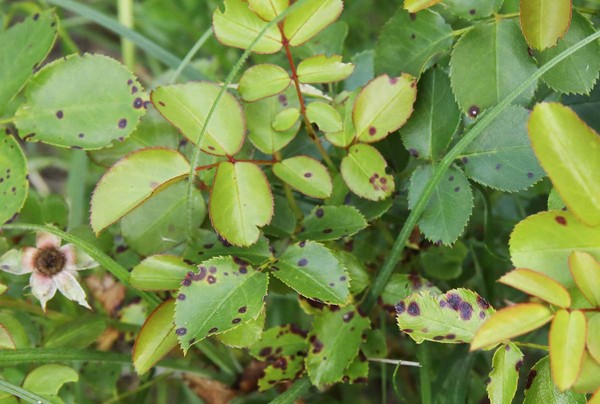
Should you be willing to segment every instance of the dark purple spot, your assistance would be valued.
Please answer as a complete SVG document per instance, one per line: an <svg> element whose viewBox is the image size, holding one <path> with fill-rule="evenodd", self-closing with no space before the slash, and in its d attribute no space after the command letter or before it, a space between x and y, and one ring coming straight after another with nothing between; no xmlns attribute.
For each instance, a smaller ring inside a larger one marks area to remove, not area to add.
<svg viewBox="0 0 600 404"><path fill-rule="evenodd" d="M470 15L474 15L476 12L476 10L474 9L470 9L469 12Z"/></svg>
<svg viewBox="0 0 600 404"><path fill-rule="evenodd" d="M523 360L522 359L518 361L515 365L515 369L518 373L523 364Z"/></svg>
<svg viewBox="0 0 600 404"><path fill-rule="evenodd" d="M480 311L479 314L480 319L484 319L485 317L485 313L484 311Z"/></svg>
<svg viewBox="0 0 600 404"><path fill-rule="evenodd" d="M124 117L123 119L119 120L118 125L119 128L124 129L127 125L127 121Z"/></svg>
<svg viewBox="0 0 600 404"><path fill-rule="evenodd" d="M409 154L413 157L418 158L419 156L419 154L417 150L412 148L408 150Z"/></svg>
<svg viewBox="0 0 600 404"><path fill-rule="evenodd" d="M370 127L369 130L369 135L373 136L377 133L377 129L374 127Z"/></svg>
<svg viewBox="0 0 600 404"><path fill-rule="evenodd" d="M36 13L35 15L34 13L33 20L36 21L38 20L40 15L38 14L40 13Z"/></svg>
<svg viewBox="0 0 600 404"><path fill-rule="evenodd" d="M318 218L322 218L324 215L324 210L321 208L317 208L315 212L316 217Z"/></svg>
<svg viewBox="0 0 600 404"><path fill-rule="evenodd" d="M502 168L502 164L498 163L495 168L497 169L495 170L500 170Z"/></svg>
<svg viewBox="0 0 600 404"><path fill-rule="evenodd" d="M461 187L455 187L454 190L454 192L459 192L460 188Z"/></svg>
<svg viewBox="0 0 600 404"><path fill-rule="evenodd" d="M234 318L232 321L233 324L237 324L241 322L241 319L239 318Z"/></svg>
<svg viewBox="0 0 600 404"><path fill-rule="evenodd" d="M299 247L304 248L306 244L306 241L302 241L299 243Z"/></svg>
<svg viewBox="0 0 600 404"><path fill-rule="evenodd" d="M239 269L239 273L242 274L246 274L247 272L247 267L243 266L242 265Z"/></svg>
<svg viewBox="0 0 600 404"><path fill-rule="evenodd" d="M207 278L207 282L210 284L214 284L216 282L216 278L214 276L210 275Z"/></svg>
<svg viewBox="0 0 600 404"><path fill-rule="evenodd" d="M470 303L469 303L465 301L461 301L459 305L459 309L460 315L461 318L466 321L470 320L472 315L473 309Z"/></svg>
<svg viewBox="0 0 600 404"><path fill-rule="evenodd" d="M417 13L410 13L410 15L409 15L411 20L414 21L415 21L417 17L416 14Z"/></svg>
<svg viewBox="0 0 600 404"><path fill-rule="evenodd" d="M528 389L531 387L533 381L537 374L537 371L532 369L528 375L528 376L525 389L527 390Z"/></svg>
<svg viewBox="0 0 600 404"><path fill-rule="evenodd" d="M198 273L193 276L193 280L197 281L201 281L202 280L206 277L207 273L207 268L203 266L200 266L199 269Z"/></svg>
<svg viewBox="0 0 600 404"><path fill-rule="evenodd" d="M532 172L528 172L527 175L527 177L531 179L532 177L533 179L534 175Z"/></svg>
<svg viewBox="0 0 600 404"><path fill-rule="evenodd" d="M82 133L79 133L78 137L81 138L85 137L86 136Z"/></svg>
<svg viewBox="0 0 600 404"><path fill-rule="evenodd" d="M469 160L468 157L462 157L461 161L462 161L463 164L467 164Z"/></svg>
<svg viewBox="0 0 600 404"><path fill-rule="evenodd" d="M479 114L480 110L478 106L472 105L468 110L468 115L472 118L476 118Z"/></svg>
<svg viewBox="0 0 600 404"><path fill-rule="evenodd" d="M415 302L411 302L408 306L407 313L412 316L417 316L420 314L420 310L418 304Z"/></svg>
<svg viewBox="0 0 600 404"><path fill-rule="evenodd" d="M209 334L210 334L214 333L218 331L218 328L216 327L214 327L209 330Z"/></svg>
<svg viewBox="0 0 600 404"><path fill-rule="evenodd" d="M177 299L181 301L186 299L186 295L181 293L179 295L178 293Z"/></svg>
<svg viewBox="0 0 600 404"><path fill-rule="evenodd" d="M60 110L56 112L56 116L58 119L62 119L64 115L64 114L62 110Z"/></svg>
<svg viewBox="0 0 600 404"><path fill-rule="evenodd" d="M305 258L301 258L303 259L300 259L297 263L298 266L303 267L307 265L308 264L308 260Z"/></svg>
<svg viewBox="0 0 600 404"><path fill-rule="evenodd" d="M211 266L208 270L211 274L215 274L217 272L217 268L213 266Z"/></svg>
<svg viewBox="0 0 600 404"><path fill-rule="evenodd" d="M192 282L192 280L188 278L185 278L182 282L181 284L184 286L190 286Z"/></svg>
<svg viewBox="0 0 600 404"><path fill-rule="evenodd" d="M247 311L247 307L245 306L243 306L239 308L238 311L240 313L245 313Z"/></svg>
<svg viewBox="0 0 600 404"><path fill-rule="evenodd" d="M450 176L449 179L449 181L454 181L455 177L454 176Z"/></svg>
<svg viewBox="0 0 600 404"><path fill-rule="evenodd" d="M338 279L343 282L346 281L347 277L346 276L342 276Z"/></svg>
<svg viewBox="0 0 600 404"><path fill-rule="evenodd" d="M416 39L416 35L415 34L411 34L411 39L414 39L412 40Z"/></svg>
<svg viewBox="0 0 600 404"><path fill-rule="evenodd" d="M331 232L334 231L330 228L326 228L328 229L324 229L323 232L325 234L333 233Z"/></svg>
<svg viewBox="0 0 600 404"><path fill-rule="evenodd" d="M402 329L401 331L405 332L406 333L411 333L414 331L411 329Z"/></svg>
<svg viewBox="0 0 600 404"><path fill-rule="evenodd" d="M144 104L142 99L138 97L138 98L135 99L133 104L134 108L138 109L143 107L143 103Z"/></svg>
<svg viewBox="0 0 600 404"><path fill-rule="evenodd" d="M306 178L310 178L312 177L312 173L308 172L304 174L305 179Z"/></svg>
<svg viewBox="0 0 600 404"><path fill-rule="evenodd" d="M440 341L444 339L444 337L442 336L435 336L434 335L433 340L438 341Z"/></svg>
<svg viewBox="0 0 600 404"><path fill-rule="evenodd" d="M441 300L439 303L439 304L441 308L445 308L447 306L447 302L445 300Z"/></svg>
<svg viewBox="0 0 600 404"><path fill-rule="evenodd" d="M456 338L455 334L450 334L452 333L446 335L446 339L452 340Z"/></svg>
<svg viewBox="0 0 600 404"><path fill-rule="evenodd" d="M397 315L398 313L399 315L404 313L406 309L406 306L404 301L400 301L395 307Z"/></svg>
<svg viewBox="0 0 600 404"><path fill-rule="evenodd" d="M480 296L478 294L477 299L477 303L483 310L488 309L490 306L489 302Z"/></svg>
<svg viewBox="0 0 600 404"><path fill-rule="evenodd" d="M270 355L272 351L272 348L270 347L266 347L262 349L261 349L258 354L261 357L266 357Z"/></svg>
<svg viewBox="0 0 600 404"><path fill-rule="evenodd" d="M568 225L567 224L566 218L562 216L556 216L555 218L556 222L564 226Z"/></svg>
<svg viewBox="0 0 600 404"><path fill-rule="evenodd" d="M127 82L127 86L128 84L129 86L133 84L133 80L129 79Z"/></svg>
<svg viewBox="0 0 600 404"><path fill-rule="evenodd" d="M133 94L137 93L138 89L136 86L133 86L131 90L132 95Z"/></svg>
<svg viewBox="0 0 600 404"><path fill-rule="evenodd" d="M210 249L215 245L211 243L207 243L209 244L205 244L202 246L206 249Z"/></svg>
<svg viewBox="0 0 600 404"><path fill-rule="evenodd" d="M286 106L288 105L287 98L285 95L281 94L278 98L279 102L284 106Z"/></svg>
<svg viewBox="0 0 600 404"><path fill-rule="evenodd" d="M457 311L459 310L459 306L462 301L462 299L457 295L452 293L447 295L447 300L450 306L453 310Z"/></svg>
<svg viewBox="0 0 600 404"><path fill-rule="evenodd" d="M157 102L159 103L159 105L164 107L167 105L163 102L161 101Z"/></svg>
<svg viewBox="0 0 600 404"><path fill-rule="evenodd" d="M179 336L182 336L186 334L187 333L187 329L182 327L183 328L179 328L176 330L176 334Z"/></svg>
<svg viewBox="0 0 600 404"><path fill-rule="evenodd" d="M397 83L398 79L397 77L393 77L389 79L389 83L393 85L395 85Z"/></svg>

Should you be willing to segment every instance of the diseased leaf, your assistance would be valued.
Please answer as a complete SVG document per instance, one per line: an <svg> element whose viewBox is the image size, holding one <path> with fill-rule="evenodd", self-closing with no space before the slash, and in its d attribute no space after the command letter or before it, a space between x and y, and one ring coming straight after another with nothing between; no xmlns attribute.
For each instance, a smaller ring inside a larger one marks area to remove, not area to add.
<svg viewBox="0 0 600 404"><path fill-rule="evenodd" d="M84 54L68 56L45 65L30 81L25 91L26 102L21 105L16 113L16 127L27 141L37 141L61 147L74 147L89 150L104 148L110 145L113 141L127 138L135 129L146 110L144 106L146 97L142 92L142 88L134 75L114 59L99 55Z"/></svg>
<svg viewBox="0 0 600 404"><path fill-rule="evenodd" d="M227 255L234 256L245 260L249 262L253 265L259 265L267 261L272 257L272 253L269 248L269 242L263 235L259 236L258 241L251 246L247 247L239 247L232 244L212 231L203 229L199 229L195 234L193 242L188 245L184 253L184 258L196 262L203 261L210 258Z"/></svg>
<svg viewBox="0 0 600 404"><path fill-rule="evenodd" d="M175 300L168 300L155 309L146 320L137 337L134 345L132 359L136 371L139 375L143 375L149 370L161 359L177 346L178 342L173 322L173 318L175 310Z"/></svg>
<svg viewBox="0 0 600 404"><path fill-rule="evenodd" d="M539 298L554 305L565 308L571 306L571 298L566 288L555 280L541 273L528 269L521 269L517 268L503 275L498 281L528 294Z"/></svg>
<svg viewBox="0 0 600 404"><path fill-rule="evenodd" d="M533 1L520 1L520 15L521 27L526 40L531 47L538 50L553 47L557 42L559 38L563 37L569 28L571 20L571 0L533 0Z"/></svg>
<svg viewBox="0 0 600 404"><path fill-rule="evenodd" d="M489 348L494 346L499 343L534 330L549 322L553 316L553 312L545 305L534 303L521 303L501 309L493 314L490 319L485 322L477 332L471 343L470 351L472 351L482 348Z"/></svg>
<svg viewBox="0 0 600 404"><path fill-rule="evenodd" d="M369 358L386 358L388 349L387 346L386 336L382 329L371 329L366 332L367 337L362 346L361 347L361 351Z"/></svg>
<svg viewBox="0 0 600 404"><path fill-rule="evenodd" d="M440 2L442 0L404 0L404 8L410 12L415 13L422 10L432 6Z"/></svg>
<svg viewBox="0 0 600 404"><path fill-rule="evenodd" d="M266 21L270 21L280 14L289 7L290 0L248 0L249 8L261 18Z"/></svg>
<svg viewBox="0 0 600 404"><path fill-rule="evenodd" d="M323 102L317 101L309 104L307 108L307 116L310 122L316 124L319 130L325 133L336 133L343 130L343 124L342 119L338 111L330 105Z"/></svg>
<svg viewBox="0 0 600 404"><path fill-rule="evenodd" d="M600 177L588 173L600 172L600 136L579 119L572 110L557 103L540 103L534 108L529 123L529 134L533 148L538 159L570 211L581 221L590 226L596 226L600 224Z"/></svg>
<svg viewBox="0 0 600 404"><path fill-rule="evenodd" d="M256 9L256 1L251 5L242 0L224 0L224 12L217 8L213 15L213 28L216 37L223 45L235 47L243 49L247 49L254 40L259 34L267 23L251 10L249 7ZM252 50L257 53L263 53L270 54L278 52L282 46L282 38L277 25L273 25L257 42ZM258 15L264 15L260 11Z"/></svg>
<svg viewBox="0 0 600 404"><path fill-rule="evenodd" d="M544 177L545 173L540 166L532 149L527 132L527 121L529 117L529 111L522 107L509 106L462 152L465 173L468 177L482 184L493 188L511 192L526 189Z"/></svg>
<svg viewBox="0 0 600 404"><path fill-rule="evenodd" d="M51 396L57 396L60 389L66 383L79 382L79 374L72 368L64 365L56 364L47 364L38 367L30 372L26 377L23 383L23 388L37 394Z"/></svg>
<svg viewBox="0 0 600 404"><path fill-rule="evenodd" d="M396 313L396 304L417 292L430 292L431 295L443 294L433 283L415 273L407 274L398 274L396 273L391 276L382 293L379 300L380 305L389 312L395 315Z"/></svg>
<svg viewBox="0 0 600 404"><path fill-rule="evenodd" d="M370 143L381 140L404 125L412 113L417 92L415 79L406 73L398 77L390 77L385 74L379 76L367 84L356 98L353 111L353 121L356 132L356 136L361 142Z"/></svg>
<svg viewBox="0 0 600 404"><path fill-rule="evenodd" d="M152 91L151 96L152 101L157 110L191 142L197 144L207 116L222 88L218 84L205 82L188 82L186 83L158 87ZM245 126L242 108L239 102L229 92L225 92L216 106L200 145L203 151L210 154L222 156L231 156L236 154L242 147L245 135Z"/></svg>
<svg viewBox="0 0 600 404"><path fill-rule="evenodd" d="M369 286L370 282L369 276L363 264L351 253L344 251L332 251L338 260L346 269L350 279L350 291L353 295L357 295L363 291Z"/></svg>
<svg viewBox="0 0 600 404"><path fill-rule="evenodd" d="M2 85L0 89L0 112L1 114L9 101L18 93L31 77L40 63L44 60L50 51L56 38L56 17L53 9L28 17L23 21L14 25L0 34L0 41L3 45L0 49L0 81Z"/></svg>
<svg viewBox="0 0 600 404"><path fill-rule="evenodd" d="M0 142L0 194L2 197L0 200L0 225L15 218L17 214L23 207L27 198L29 188L27 160L19 144L13 136L7 135L2 135L3 139Z"/></svg>
<svg viewBox="0 0 600 404"><path fill-rule="evenodd" d="M318 243L311 241L302 241L288 247L284 253L280 256L274 268L273 275L303 296L312 299L316 299L329 304L345 305L349 297L349 280L345 268L330 250Z"/></svg>
<svg viewBox="0 0 600 404"><path fill-rule="evenodd" d="M262 311L264 304L263 299L267 291L268 275L242 263L238 265L231 257L218 257L203 262L196 273L187 276L182 283L177 299L175 311L175 317L176 333L182 348L186 353L191 345L211 335L221 334L248 322L258 317Z"/></svg>
<svg viewBox="0 0 600 404"><path fill-rule="evenodd" d="M592 89L597 80L600 70L600 43L595 41L578 51L572 54L563 60L543 75L542 80L551 88L558 92L567 93L588 94ZM571 46L597 31L592 24L592 23L578 12L574 11L572 17L571 25L563 39L559 40L557 45L536 54L536 56L541 66Z"/></svg>
<svg viewBox="0 0 600 404"><path fill-rule="evenodd" d="M351 206L318 206L313 209L309 215L305 217L302 223L303 230L298 234L298 238L302 240L312 240L316 241L333 240L353 235L367 226L367 222L362 214L355 208Z"/></svg>
<svg viewBox="0 0 600 404"><path fill-rule="evenodd" d="M594 360L600 364L600 340L597 335L600 335L600 313L594 313L589 316L587 326L587 348L589 353L594 359Z"/></svg>
<svg viewBox="0 0 600 404"><path fill-rule="evenodd" d="M450 71L451 83L457 100L463 111L473 118L477 117L484 110L495 105L503 99L527 78L535 72L537 68L533 60L527 53L527 45L520 31L518 24L514 21L503 19L489 23L479 24L460 38L454 47L451 60ZM516 104L526 104L533 97L536 84L521 92L514 102Z"/></svg>
<svg viewBox="0 0 600 404"><path fill-rule="evenodd" d="M548 211L527 217L514 228L510 238L509 244L512 263L516 267L527 268L547 275L569 288L575 285L573 279L568 270L568 258L574 250L588 253L600 260L600 232L579 222L571 213L563 211Z"/></svg>
<svg viewBox="0 0 600 404"><path fill-rule="evenodd" d="M370 145L362 144L357 144L350 147L348 154L342 161L340 170L344 180L350 190L360 197L375 201L385 199L393 193L395 188L394 178L386 173L387 163L379 151Z"/></svg>
<svg viewBox="0 0 600 404"><path fill-rule="evenodd" d="M484 1L476 0L444 0L447 10L453 15L466 20L474 20L487 17L498 11L504 0L488 0Z"/></svg>
<svg viewBox="0 0 600 404"><path fill-rule="evenodd" d="M400 329L418 343L425 341L434 341L444 343L469 343L479 328L495 310L487 302L476 293L466 289L455 289L443 294L434 294L427 290L415 293L400 301L396 306L397 321Z"/></svg>
<svg viewBox="0 0 600 404"><path fill-rule="evenodd" d="M329 57L326 55L319 55L305 59L298 64L297 71L298 78L301 83L307 84L330 83L344 80L352 74L354 67L352 63L343 63L341 55L333 55Z"/></svg>
<svg viewBox="0 0 600 404"><path fill-rule="evenodd" d="M574 251L569 257L569 266L571 273L576 285L589 302L596 307L600 307L600 263L590 254L584 252Z"/></svg>
<svg viewBox="0 0 600 404"><path fill-rule="evenodd" d="M310 157L301 155L280 161L273 166L273 172L277 177L305 195L322 199L329 197L333 188L331 177L326 167L316 160Z"/></svg>
<svg viewBox="0 0 600 404"><path fill-rule="evenodd" d="M247 162L221 162L218 167L211 192L209 207L210 218L213 226L219 234L233 245L242 246L250 246L258 240L260 233L259 228L269 224L273 215L273 198L269 184L263 172L257 165Z"/></svg>
<svg viewBox="0 0 600 404"><path fill-rule="evenodd" d="M149 291L160 291L177 290L188 273L197 269L193 266L185 263L182 258L170 255L155 255L145 259L133 268L130 277L131 284L137 289Z"/></svg>
<svg viewBox="0 0 600 404"><path fill-rule="evenodd" d="M253 102L271 96L279 94L287 89L291 82L291 78L287 72L282 68L276 65L270 64L260 64L251 67L245 71L239 81L238 91L239 91L243 100L247 102Z"/></svg>
<svg viewBox="0 0 600 404"><path fill-rule="evenodd" d="M189 174L190 167L185 157L175 150L164 148L150 148L137 151L124 158L114 165L104 175L97 184L91 199L91 216L90 221L92 229L97 234L137 207L153 195L159 192L172 183L182 179Z"/></svg>
<svg viewBox="0 0 600 404"><path fill-rule="evenodd" d="M288 40L290 45L295 47L301 45L311 39L337 19L343 10L343 4L342 0L308 0L302 7L295 10L286 16L283 26L283 33Z"/></svg>
<svg viewBox="0 0 600 404"><path fill-rule="evenodd" d="M314 385L321 388L342 380L344 372L358 355L363 333L370 328L369 318L361 316L354 306L349 306L336 311L326 310L315 317L312 330L307 337L310 344L306 364L308 375Z"/></svg>
<svg viewBox="0 0 600 404"><path fill-rule="evenodd" d="M447 171L444 177L437 186L426 207L418 223L421 231L430 240L448 245L454 243L463 231L467 224L473 208L473 197L469 182L460 169L452 165ZM425 186L433 174L433 167L429 165L421 165L414 172L411 179L408 198L409 206L412 209L423 191Z"/></svg>
<svg viewBox="0 0 600 404"><path fill-rule="evenodd" d="M264 309L258 317L238 327L217 336L217 339L224 344L230 347L237 348L245 348L252 345L261 339L266 319L266 313Z"/></svg>
<svg viewBox="0 0 600 404"><path fill-rule="evenodd" d="M569 391L565 392L560 392L554 384L551 375L549 356L546 356L536 363L529 373L526 386L524 404L555 403L582 404L586 403L585 395L579 394L575 394Z"/></svg>
<svg viewBox="0 0 600 404"><path fill-rule="evenodd" d="M491 382L487 385L487 389L489 399L492 404L511 404L516 393L519 376L519 370L523 363L523 354L517 346L512 343L499 346L494 354L492 362L492 370L489 376Z"/></svg>
<svg viewBox="0 0 600 404"><path fill-rule="evenodd" d="M359 384L357 383L368 384L369 363L364 355L360 351L359 354L348 366L344 371L342 379L342 382L349 384Z"/></svg>
<svg viewBox="0 0 600 404"><path fill-rule="evenodd" d="M404 72L417 77L431 65L439 54L450 50L453 42L451 26L436 12L428 10L415 14L413 10L409 9L410 13L401 8L388 20L382 29L376 45L374 62L376 74L386 73L393 76L399 75Z"/></svg>
<svg viewBox="0 0 600 404"><path fill-rule="evenodd" d="M418 95L414 112L406 124L401 128L400 132L404 145L412 156L418 157L430 160L436 160L440 159L450 143L460 123L461 115L451 90L450 81L445 72L439 68L434 68L423 75L418 84Z"/></svg>
<svg viewBox="0 0 600 404"><path fill-rule="evenodd" d="M549 347L552 376L555 383L561 392L570 388L576 381L580 371L584 354L586 342L586 319L584 313L577 310L569 312L563 309L558 311L555 315L550 328L549 339Z"/></svg>

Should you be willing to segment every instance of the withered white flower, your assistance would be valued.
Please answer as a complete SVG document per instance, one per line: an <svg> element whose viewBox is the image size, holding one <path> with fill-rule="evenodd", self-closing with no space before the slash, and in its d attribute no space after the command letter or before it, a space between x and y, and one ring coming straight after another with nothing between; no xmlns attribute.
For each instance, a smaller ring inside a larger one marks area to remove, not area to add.
<svg viewBox="0 0 600 404"><path fill-rule="evenodd" d="M20 250L13 249L4 254L0 259L0 269L6 272L18 275L31 273L30 284L33 295L39 300L45 312L46 304L55 294L57 289L66 297L89 309L92 309L87 302L85 292L80 285L77 279L77 271L92 268L99 265L92 258L72 244L61 245L61 239L53 234L39 231L36 236L36 247L26 247Z"/></svg>

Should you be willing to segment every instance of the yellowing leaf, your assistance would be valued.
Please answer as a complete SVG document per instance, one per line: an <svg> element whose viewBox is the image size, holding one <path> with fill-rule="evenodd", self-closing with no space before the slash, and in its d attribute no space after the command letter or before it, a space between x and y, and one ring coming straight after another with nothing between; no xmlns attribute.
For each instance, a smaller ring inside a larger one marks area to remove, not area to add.
<svg viewBox="0 0 600 404"><path fill-rule="evenodd" d="M283 12L289 6L290 0L248 0L248 3L251 10L261 18L266 21L270 21Z"/></svg>
<svg viewBox="0 0 600 404"><path fill-rule="evenodd" d="M296 189L306 195L316 198L324 199L331 195L333 187L332 181L326 167L313 158L306 156L296 156L277 163L273 166L273 172L276 176Z"/></svg>
<svg viewBox="0 0 600 404"><path fill-rule="evenodd" d="M600 263L590 254L584 252L574 251L569 257L569 266L576 285L588 301L596 307L600 307Z"/></svg>
<svg viewBox="0 0 600 404"><path fill-rule="evenodd" d="M488 397L490 398L490 402L494 404L511 404L516 393L519 376L519 370L523 363L523 354L517 346L512 343L505 345L501 345L494 354L492 364L493 368L491 373L489 374L490 382L487 386Z"/></svg>
<svg viewBox="0 0 600 404"><path fill-rule="evenodd" d="M391 195L395 189L395 185L393 176L386 174L387 163L379 151L370 145L362 144L356 144L350 148L347 156L342 160L341 167L341 173L345 182L350 190L360 197L375 201L384 199Z"/></svg>
<svg viewBox="0 0 600 404"><path fill-rule="evenodd" d="M554 46L557 42L567 31L569 27L571 19L571 0L522 0L520 3L520 11L521 27L526 40L531 47L538 50L542 50Z"/></svg>
<svg viewBox="0 0 600 404"><path fill-rule="evenodd" d="M570 109L558 103L539 103L534 109L529 120L529 134L535 154L568 208L579 220L590 226L596 226L600 224L600 176L591 173L600 173L600 136L588 126Z"/></svg>
<svg viewBox="0 0 600 404"><path fill-rule="evenodd" d="M245 71L240 79L238 89L244 101L248 102L252 102L281 93L290 85L291 79L289 75L284 69L279 66L271 64L260 64L251 67Z"/></svg>
<svg viewBox="0 0 600 404"><path fill-rule="evenodd" d="M298 65L297 72L299 81L306 84L321 83L329 83L343 80L350 76L354 70L354 67L352 63L343 63L341 55L332 55L330 58L325 55L319 55L305 59Z"/></svg>
<svg viewBox="0 0 600 404"><path fill-rule="evenodd" d="M343 131L343 126L342 119L338 111L330 105L323 102L317 101L309 104L307 108L307 117L311 123L316 123L320 131L327 133L333 133Z"/></svg>
<svg viewBox="0 0 600 404"><path fill-rule="evenodd" d="M548 276L532 270L526 269L516 269L499 278L499 282L507 285L560 307L569 307L571 304L571 298L566 288L556 281Z"/></svg>
<svg viewBox="0 0 600 404"><path fill-rule="evenodd" d="M555 315L550 329L549 340L551 368L553 379L559 390L564 391L568 389L575 383L580 371L584 355L586 338L586 318L582 311L575 311L569 312L565 310L560 310Z"/></svg>
<svg viewBox="0 0 600 404"><path fill-rule="evenodd" d="M585 351L579 376L572 388L572 390L578 393L592 393L600 387L600 363L597 362Z"/></svg>
<svg viewBox="0 0 600 404"><path fill-rule="evenodd" d="M308 0L302 7L295 10L286 16L283 26L283 31L291 46L298 46L312 38L337 19L343 10L343 2L340 0Z"/></svg>
<svg viewBox="0 0 600 404"><path fill-rule="evenodd" d="M421 10L431 7L436 4L440 2L442 0L405 0L404 3L404 8L410 12L415 13Z"/></svg>
<svg viewBox="0 0 600 404"><path fill-rule="evenodd" d="M589 354L600 364L600 313L595 313L589 316L587 326L587 346Z"/></svg>
<svg viewBox="0 0 600 404"><path fill-rule="evenodd" d="M541 327L552 319L553 315L552 311L545 305L533 303L522 303L502 309L493 314L489 320L478 330L471 344L470 350L473 351L482 348L492 347L501 342L526 333Z"/></svg>
<svg viewBox="0 0 600 404"><path fill-rule="evenodd" d="M278 132L284 132L290 130L297 123L300 116L300 111L296 108L286 108L274 116L272 124L273 129Z"/></svg>
<svg viewBox="0 0 600 404"><path fill-rule="evenodd" d="M415 78L405 73L399 77L390 77L384 74L376 78L366 85L357 97L354 105L353 120L358 139L362 142L370 143L383 139L390 133L400 128L408 119L412 113L417 91Z"/></svg>

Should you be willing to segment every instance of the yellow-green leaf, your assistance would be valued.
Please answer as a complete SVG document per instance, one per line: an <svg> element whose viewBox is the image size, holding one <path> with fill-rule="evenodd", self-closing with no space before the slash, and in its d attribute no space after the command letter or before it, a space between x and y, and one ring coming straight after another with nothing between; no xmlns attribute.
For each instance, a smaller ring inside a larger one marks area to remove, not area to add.
<svg viewBox="0 0 600 404"><path fill-rule="evenodd" d="M315 36L338 18L343 9L343 4L342 0L308 0L302 7L295 10L286 16L283 26L283 31L291 46L299 46Z"/></svg>
<svg viewBox="0 0 600 404"><path fill-rule="evenodd" d="M540 50L554 46L561 37L567 32L570 24L572 7L571 0L520 0L520 11L521 27L525 38L530 46L535 49Z"/></svg>
<svg viewBox="0 0 600 404"><path fill-rule="evenodd" d="M512 343L499 346L494 355L492 363L493 368L489 376L490 382L487 386L487 391L491 404L511 404L516 393L519 376L519 370L523 363L523 354L517 346Z"/></svg>
<svg viewBox="0 0 600 404"><path fill-rule="evenodd" d="M296 108L286 108L274 116L272 123L272 127L275 131L280 132L284 132L289 130L294 127L298 120L300 116L300 111Z"/></svg>
<svg viewBox="0 0 600 404"><path fill-rule="evenodd" d="M404 8L410 12L415 13L421 10L431 7L436 4L440 2L442 0L405 0L404 3Z"/></svg>
<svg viewBox="0 0 600 404"><path fill-rule="evenodd" d="M549 336L549 341L551 368L553 379L559 390L564 391L570 388L575 382L580 372L585 349L586 337L586 318L582 311L575 311L569 312L565 310L559 310L554 317L551 326Z"/></svg>
<svg viewBox="0 0 600 404"><path fill-rule="evenodd" d="M589 354L600 364L600 313L594 313L589 316L587 324L587 346Z"/></svg>
<svg viewBox="0 0 600 404"><path fill-rule="evenodd" d="M187 273L196 269L195 267L184 262L183 258L171 255L155 255L145 259L134 267L130 274L130 282L137 289L149 291L160 291L175 290L179 288Z"/></svg>
<svg viewBox="0 0 600 404"><path fill-rule="evenodd" d="M310 157L300 155L282 161L277 163L273 166L273 173L279 178L307 196L323 199L329 197L332 192L333 186L330 174L324 166L316 160Z"/></svg>
<svg viewBox="0 0 600 404"><path fill-rule="evenodd" d="M323 83L329 83L343 80L350 76L354 70L354 65L351 63L343 63L341 55L333 55L329 57L325 55L319 55L305 59L298 65L297 72L299 81L306 84Z"/></svg>
<svg viewBox="0 0 600 404"><path fill-rule="evenodd" d="M576 285L588 301L593 305L600 308L600 263L591 255L587 253L578 251L574 251L569 257L569 265L571 273Z"/></svg>
<svg viewBox="0 0 600 404"><path fill-rule="evenodd" d="M291 78L287 72L279 66L271 64L260 64L251 67L245 71L240 79L238 89L243 100L247 102L252 102L281 93L291 84Z"/></svg>
<svg viewBox="0 0 600 404"><path fill-rule="evenodd" d="M376 201L384 199L391 195L395 188L394 177L386 173L387 163L379 151L370 145L362 144L356 144L350 148L347 156L342 160L341 167L341 173L345 182L350 190L360 197L371 200Z"/></svg>
<svg viewBox="0 0 600 404"><path fill-rule="evenodd" d="M579 376L572 388L572 390L578 393L591 393L600 388L600 364L596 361L586 352L583 359ZM592 401L587 402L592 404Z"/></svg>
<svg viewBox="0 0 600 404"><path fill-rule="evenodd" d="M471 352L478 349L492 347L497 344L541 327L552 319L553 315L552 311L545 305L534 303L522 303L502 309L493 314L489 320L478 330L471 344Z"/></svg>
<svg viewBox="0 0 600 404"><path fill-rule="evenodd" d="M579 220L590 226L596 226L600 224L600 176L591 173L600 173L600 136L588 126L569 108L557 103L540 103L534 109L529 120L529 134L535 154L568 208Z"/></svg>
<svg viewBox="0 0 600 404"><path fill-rule="evenodd" d="M535 271L527 269L516 269L499 278L499 282L507 285L560 307L569 307L571 304L571 298L567 289L557 281L545 275Z"/></svg>
<svg viewBox="0 0 600 404"><path fill-rule="evenodd" d="M261 18L266 21L271 21L280 14L287 8L288 8L291 0L248 0L248 3L251 10Z"/></svg>
<svg viewBox="0 0 600 404"><path fill-rule="evenodd" d="M28 374L23 383L23 388L37 394L51 396L57 396L62 386L66 383L78 382L79 378L79 374L73 369L67 366L58 364L46 364L48 365L43 365L33 370Z"/></svg>
<svg viewBox="0 0 600 404"><path fill-rule="evenodd" d="M3 349L9 349L13 350L17 348L14 341L9 331L1 324L0 325L0 350Z"/></svg>
<svg viewBox="0 0 600 404"><path fill-rule="evenodd" d="M310 122L317 124L319 130L325 133L333 133L343 131L343 126L342 119L338 111L330 105L323 102L317 101L309 104L307 108L307 116Z"/></svg>

